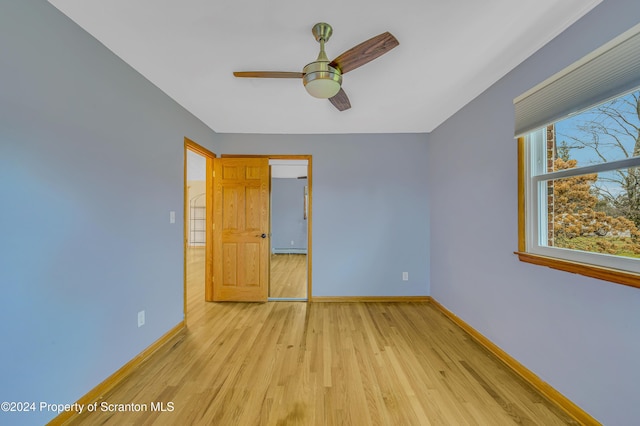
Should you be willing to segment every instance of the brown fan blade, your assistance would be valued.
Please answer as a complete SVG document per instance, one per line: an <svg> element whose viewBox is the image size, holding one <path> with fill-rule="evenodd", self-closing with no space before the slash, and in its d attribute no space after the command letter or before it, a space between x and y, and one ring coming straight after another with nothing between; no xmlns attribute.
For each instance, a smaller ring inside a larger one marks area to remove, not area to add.
<svg viewBox="0 0 640 426"><path fill-rule="evenodd" d="M267 71L247 71L245 72L235 72L232 74L236 77L247 78L301 78L305 75L301 72Z"/></svg>
<svg viewBox="0 0 640 426"><path fill-rule="evenodd" d="M348 50L340 55L331 62L330 66L337 68L344 74L365 64L380 56L399 45L398 41L390 32L385 32L366 41Z"/></svg>
<svg viewBox="0 0 640 426"><path fill-rule="evenodd" d="M341 88L339 92L334 96L328 99L339 111L344 111L352 107L351 105L347 95L346 95L345 91Z"/></svg>

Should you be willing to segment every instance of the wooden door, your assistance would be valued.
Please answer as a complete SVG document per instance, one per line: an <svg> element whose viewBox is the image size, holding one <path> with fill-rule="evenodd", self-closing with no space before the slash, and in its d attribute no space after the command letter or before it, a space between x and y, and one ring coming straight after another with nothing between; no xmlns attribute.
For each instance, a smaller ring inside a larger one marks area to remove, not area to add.
<svg viewBox="0 0 640 426"><path fill-rule="evenodd" d="M213 256L214 264L213 301L241 301L266 302L268 296L270 248L269 192L270 178L268 158L240 158L226 157L214 159L214 243Z"/></svg>

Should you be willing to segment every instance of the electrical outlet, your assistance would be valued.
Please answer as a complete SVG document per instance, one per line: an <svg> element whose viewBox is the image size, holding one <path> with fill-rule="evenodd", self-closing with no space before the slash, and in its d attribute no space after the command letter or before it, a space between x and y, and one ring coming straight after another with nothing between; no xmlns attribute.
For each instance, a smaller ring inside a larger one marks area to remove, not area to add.
<svg viewBox="0 0 640 426"><path fill-rule="evenodd" d="M403 272L402 275L402 280L404 281L408 281L409 279L408 272Z"/></svg>
<svg viewBox="0 0 640 426"><path fill-rule="evenodd" d="M143 310L139 312L138 313L138 327L142 327L145 323L145 311Z"/></svg>
<svg viewBox="0 0 640 426"><path fill-rule="evenodd" d="M294 241L292 239L291 241L291 245L293 246L294 245Z"/></svg>
<svg viewBox="0 0 640 426"><path fill-rule="evenodd" d="M176 220L176 212L174 211L170 211L169 220L170 220L170 224L174 224Z"/></svg>

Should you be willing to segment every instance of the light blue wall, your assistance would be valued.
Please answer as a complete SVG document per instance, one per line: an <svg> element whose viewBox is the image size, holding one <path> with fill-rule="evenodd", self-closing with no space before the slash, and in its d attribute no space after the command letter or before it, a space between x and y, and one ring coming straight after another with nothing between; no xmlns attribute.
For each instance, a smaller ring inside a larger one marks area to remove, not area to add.
<svg viewBox="0 0 640 426"><path fill-rule="evenodd" d="M283 178L274 178L271 182L271 242L272 252L277 253L305 253L307 248L307 221L304 216L304 189L308 183L307 179Z"/></svg>
<svg viewBox="0 0 640 426"><path fill-rule="evenodd" d="M604 424L625 426L639 423L640 413L640 290L520 262L513 253L517 248L517 185L516 144L513 138L514 116L512 99L640 21L640 3L636 0L605 0L602 4L430 134L428 177L431 214L431 287L433 297Z"/></svg>
<svg viewBox="0 0 640 426"><path fill-rule="evenodd" d="M427 134L277 135L255 135L217 134L215 152L221 154L313 154L312 279L313 296L423 296L429 294L429 217L426 182ZM409 282L402 281L402 271L409 272Z"/></svg>
<svg viewBox="0 0 640 426"><path fill-rule="evenodd" d="M512 252L517 249L515 144L513 140L513 98L637 22L640 12L638 0L608 0L430 135L216 135L43 0L0 1L0 283L3 289L0 305L3 345L0 360L0 399L72 403L182 320L182 139L185 135L218 153L313 154L313 296L431 295L606 425L633 425L640 415L637 397L640 393L640 290L517 262ZM41 424L55 415L47 413L2 415L0 421L15 424ZM136 327L136 312L145 309L148 323L140 329ZM169 224L168 211L177 211L176 225ZM409 271L410 282L401 281L401 271Z"/></svg>
<svg viewBox="0 0 640 426"><path fill-rule="evenodd" d="M185 135L210 148L216 135L44 0L0 1L0 227L0 322L2 329L2 349L0 353L0 401L43 401L68 404L77 400L182 320L183 270L183 139ZM0 412L0 424L42 424L56 415L50 412L8 414ZM137 328L137 311L146 310L146 326ZM176 224L168 224L170 210L176 211Z"/></svg>

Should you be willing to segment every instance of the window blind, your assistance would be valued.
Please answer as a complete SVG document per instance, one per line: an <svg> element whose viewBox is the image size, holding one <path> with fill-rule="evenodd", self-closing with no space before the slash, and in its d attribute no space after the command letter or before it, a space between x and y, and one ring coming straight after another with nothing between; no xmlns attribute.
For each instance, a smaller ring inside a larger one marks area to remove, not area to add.
<svg viewBox="0 0 640 426"><path fill-rule="evenodd" d="M632 90L640 86L640 23L608 43L518 97L514 99L515 111L515 137L521 136Z"/></svg>

